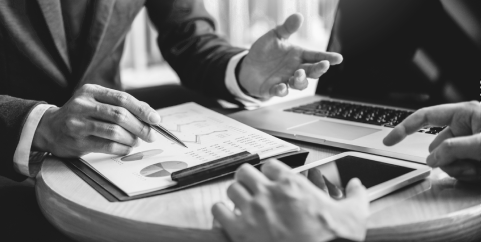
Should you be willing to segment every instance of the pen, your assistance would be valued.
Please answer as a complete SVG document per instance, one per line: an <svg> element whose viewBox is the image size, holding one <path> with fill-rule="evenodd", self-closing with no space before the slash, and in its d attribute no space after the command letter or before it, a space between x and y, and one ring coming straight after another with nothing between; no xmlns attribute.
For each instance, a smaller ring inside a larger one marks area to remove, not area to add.
<svg viewBox="0 0 481 242"><path fill-rule="evenodd" d="M173 134L169 131L160 125L158 125L150 124L142 120L138 117L135 115L134 115L139 121L146 125L147 125L157 132L162 135L166 138L186 148L188 148L184 143Z"/></svg>

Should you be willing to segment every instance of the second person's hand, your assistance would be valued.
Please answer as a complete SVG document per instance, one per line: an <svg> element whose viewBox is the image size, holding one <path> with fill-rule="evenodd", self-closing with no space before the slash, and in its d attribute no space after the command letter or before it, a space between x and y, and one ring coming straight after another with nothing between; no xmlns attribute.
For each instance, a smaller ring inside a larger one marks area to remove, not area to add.
<svg viewBox="0 0 481 242"><path fill-rule="evenodd" d="M351 180L346 188L346 198L338 201L333 199L302 175L292 172L288 166L276 160L269 160L262 166L262 173L250 165L243 165L236 173L236 181L228 188L227 195L234 203L240 213L233 212L221 203L216 204L212 209L213 214L230 238L236 242L272 241L279 242L311 242L328 241L336 237L340 237L356 241L364 240L366 233L366 221L369 214L369 203L366 190L358 179Z"/></svg>
<svg viewBox="0 0 481 242"><path fill-rule="evenodd" d="M70 100L60 108L51 108L46 111L39 124L35 133L32 145L32 150L46 151L60 157L78 157L93 152L120 155L127 155L137 143L139 138L148 142L154 141L154 131L148 126L139 121L134 115L146 122L152 124L160 123L160 116L147 104L136 99L127 93L91 84L86 84L76 91Z"/></svg>
<svg viewBox="0 0 481 242"><path fill-rule="evenodd" d="M476 101L460 103L440 105L421 109L411 115L393 129L384 139L384 144L390 146L399 142L407 136L416 132L421 128L428 125L437 126L449 126L439 133L429 146L429 155L426 161L429 166L434 167L439 167L451 176L463 181L476 182L481 182L481 104Z"/></svg>

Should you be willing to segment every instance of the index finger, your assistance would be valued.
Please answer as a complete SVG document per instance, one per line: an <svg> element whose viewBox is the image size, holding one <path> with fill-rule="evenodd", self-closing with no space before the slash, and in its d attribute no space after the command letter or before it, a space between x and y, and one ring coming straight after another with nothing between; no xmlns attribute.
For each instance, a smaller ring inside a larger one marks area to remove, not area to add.
<svg viewBox="0 0 481 242"><path fill-rule="evenodd" d="M454 115L459 108L457 104L446 104L424 108L417 111L412 114L399 124L383 139L383 143L388 146L391 146L398 143L404 139L408 135L412 134L416 132L421 128L427 125L442 126L450 124Z"/></svg>
<svg viewBox="0 0 481 242"><path fill-rule="evenodd" d="M153 109L146 103L140 101L127 93L107 88L97 88L93 93L94 97L97 101L109 104L123 107L136 116L142 120L149 123L154 124L158 124L160 121L160 117L157 112Z"/></svg>
<svg viewBox="0 0 481 242"><path fill-rule="evenodd" d="M343 56L341 54L334 52L326 52L318 51L304 50L302 54L302 58L304 62L312 63L316 63L321 61L326 60L332 65L340 64L343 60Z"/></svg>

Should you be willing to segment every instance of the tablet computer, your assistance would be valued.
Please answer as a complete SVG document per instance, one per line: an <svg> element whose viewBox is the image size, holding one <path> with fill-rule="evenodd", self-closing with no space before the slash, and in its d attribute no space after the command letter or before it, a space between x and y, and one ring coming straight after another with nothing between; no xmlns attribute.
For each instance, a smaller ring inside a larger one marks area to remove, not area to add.
<svg viewBox="0 0 481 242"><path fill-rule="evenodd" d="M431 168L426 165L390 158L357 152L346 152L295 168L293 171L298 172L306 176L308 179L335 199L342 199L345 195L344 189L349 181L353 178L357 177L367 189L369 200L372 201L396 190L425 178L430 174Z"/></svg>

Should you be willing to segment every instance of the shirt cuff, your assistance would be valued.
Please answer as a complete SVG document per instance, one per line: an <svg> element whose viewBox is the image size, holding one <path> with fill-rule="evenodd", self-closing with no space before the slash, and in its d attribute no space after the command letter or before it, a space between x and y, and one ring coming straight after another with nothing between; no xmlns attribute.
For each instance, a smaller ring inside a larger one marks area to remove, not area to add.
<svg viewBox="0 0 481 242"><path fill-rule="evenodd" d="M235 70L241 59L246 55L247 55L248 51L244 51L232 57L229 61L226 71L226 76L225 80L226 86L229 91L235 98L238 101L244 105L246 109L254 109L260 107L262 101L247 95L240 88L235 74Z"/></svg>
<svg viewBox="0 0 481 242"><path fill-rule="evenodd" d="M48 109L56 106L45 104L39 104L31 111L22 129L19 142L15 151L13 159L14 164L14 168L20 173L26 176L31 176L29 165L30 158L43 158L45 153L46 152L31 152L31 147L35 132L39 123L45 112Z"/></svg>

